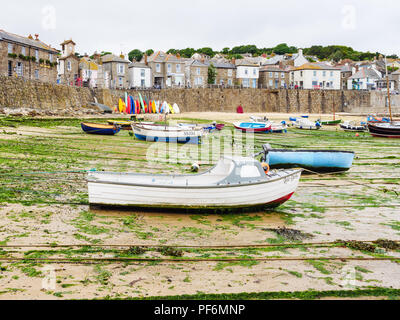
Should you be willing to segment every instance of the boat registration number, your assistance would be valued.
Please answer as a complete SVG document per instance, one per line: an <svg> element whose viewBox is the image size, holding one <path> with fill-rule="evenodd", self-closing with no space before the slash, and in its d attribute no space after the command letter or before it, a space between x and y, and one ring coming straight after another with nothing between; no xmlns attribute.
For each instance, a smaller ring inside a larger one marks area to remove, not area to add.
<svg viewBox="0 0 400 320"><path fill-rule="evenodd" d="M195 134L195 132L193 131L184 131L184 135L187 136L194 136Z"/></svg>

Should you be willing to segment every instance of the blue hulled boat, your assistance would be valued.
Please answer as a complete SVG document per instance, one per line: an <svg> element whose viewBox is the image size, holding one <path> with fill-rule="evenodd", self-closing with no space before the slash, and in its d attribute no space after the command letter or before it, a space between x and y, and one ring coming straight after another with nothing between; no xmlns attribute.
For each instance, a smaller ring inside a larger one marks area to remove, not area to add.
<svg viewBox="0 0 400 320"><path fill-rule="evenodd" d="M87 133L89 134L108 135L114 135L118 133L121 129L121 127L114 125L97 124L93 123L81 123L82 130Z"/></svg>
<svg viewBox="0 0 400 320"><path fill-rule="evenodd" d="M279 149L268 149L267 162L271 168L290 168L301 167L316 172L335 172L346 171L350 169L352 165L355 156L355 152L328 150L301 150Z"/></svg>

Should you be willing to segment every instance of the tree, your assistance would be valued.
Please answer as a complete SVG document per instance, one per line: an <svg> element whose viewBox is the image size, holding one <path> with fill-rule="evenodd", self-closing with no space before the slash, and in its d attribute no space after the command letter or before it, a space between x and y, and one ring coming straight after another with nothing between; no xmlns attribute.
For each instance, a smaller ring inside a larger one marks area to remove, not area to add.
<svg viewBox="0 0 400 320"><path fill-rule="evenodd" d="M134 58L136 61L141 61L142 58L144 54L143 53L143 52L138 49L135 49L130 52L129 52L128 56L130 61L133 61Z"/></svg>
<svg viewBox="0 0 400 320"><path fill-rule="evenodd" d="M338 62L342 60L344 55L343 54L341 51L336 51L331 57L332 60L336 62Z"/></svg>
<svg viewBox="0 0 400 320"><path fill-rule="evenodd" d="M188 48L180 50L180 55L185 58L190 58L192 57L194 53L196 53L195 49L193 48Z"/></svg>
<svg viewBox="0 0 400 320"><path fill-rule="evenodd" d="M211 63L208 68L208 84L214 84L215 82L216 77L217 73L216 74L216 69L212 63Z"/></svg>
<svg viewBox="0 0 400 320"><path fill-rule="evenodd" d="M206 55L210 57L214 57L215 53L212 48L208 47L203 47L205 48L201 48L196 51L199 53L201 53Z"/></svg>
<svg viewBox="0 0 400 320"><path fill-rule="evenodd" d="M151 56L154 52L154 50L152 49L148 49L145 53L148 55L146 56Z"/></svg>
<svg viewBox="0 0 400 320"><path fill-rule="evenodd" d="M228 47L226 47L222 49L222 53L225 54L229 54L230 50L230 48Z"/></svg>

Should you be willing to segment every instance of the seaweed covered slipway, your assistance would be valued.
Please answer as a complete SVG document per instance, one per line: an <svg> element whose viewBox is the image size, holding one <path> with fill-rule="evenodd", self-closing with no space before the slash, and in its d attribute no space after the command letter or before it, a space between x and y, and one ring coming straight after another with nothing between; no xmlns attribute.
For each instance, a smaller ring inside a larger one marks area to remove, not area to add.
<svg viewBox="0 0 400 320"><path fill-rule="evenodd" d="M249 151L257 153L265 142L275 147L310 149L337 149L356 152L356 157L350 171L339 174L302 175L299 186L291 200L274 210L251 212L195 212L191 213L152 211L113 210L89 207L86 176L88 170L171 174L190 173L192 162L181 156L179 150L185 148L194 153L226 136L234 136L233 121L248 119L248 115L200 113L170 116L174 120L202 123L217 121L226 124L221 134L210 135L201 145L174 145L175 151L163 158L155 156L154 143L136 140L127 130L115 136L86 135L80 128L81 119L1 117L0 125L0 299L272 299L301 299L352 298L394 299L400 297L400 167L399 158L400 140L375 138L368 133L344 132L335 127L311 132L290 128L287 134L254 135L254 146L242 141L234 141L230 146L240 154ZM211 157L199 160L200 172L209 169L224 151L220 143L218 150L208 149ZM283 121L285 116L277 115L269 115ZM97 118L83 121L107 121Z"/></svg>

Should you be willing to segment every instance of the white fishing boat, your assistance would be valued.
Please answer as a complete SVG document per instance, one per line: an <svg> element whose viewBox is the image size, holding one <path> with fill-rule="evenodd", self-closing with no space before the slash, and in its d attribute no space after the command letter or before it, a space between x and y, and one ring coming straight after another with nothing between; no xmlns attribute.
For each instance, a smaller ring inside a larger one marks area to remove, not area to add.
<svg viewBox="0 0 400 320"><path fill-rule="evenodd" d="M193 143L197 144L201 142L201 139L206 133L202 127L194 127L190 126L186 127L178 126L172 126L157 124L150 125L146 124L138 123L133 123L131 124L134 135L137 139L147 141L153 142L184 143Z"/></svg>
<svg viewBox="0 0 400 320"><path fill-rule="evenodd" d="M321 124L317 121L317 122L310 121L309 119L305 118L299 118L295 120L294 126L299 129L310 130L318 130L321 128Z"/></svg>
<svg viewBox="0 0 400 320"><path fill-rule="evenodd" d="M346 121L342 124L340 124L341 129L345 130L343 131L354 132L362 132L367 130L367 126L365 125L358 124L354 121Z"/></svg>
<svg viewBox="0 0 400 320"><path fill-rule="evenodd" d="M88 179L89 201L91 205L120 206L125 206L143 208L211 209L230 209L264 207L276 207L290 199L298 185L302 170L273 170L266 174L260 162L252 158L230 157L224 157L210 170L201 174L183 175L161 175L128 173L94 172L88 173Z"/></svg>

